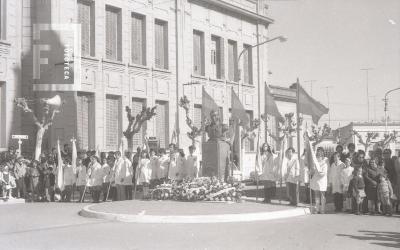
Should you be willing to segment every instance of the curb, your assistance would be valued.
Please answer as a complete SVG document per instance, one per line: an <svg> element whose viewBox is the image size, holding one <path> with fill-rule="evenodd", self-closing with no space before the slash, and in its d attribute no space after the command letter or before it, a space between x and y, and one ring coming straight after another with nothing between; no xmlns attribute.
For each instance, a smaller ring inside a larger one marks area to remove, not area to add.
<svg viewBox="0 0 400 250"><path fill-rule="evenodd" d="M94 218L115 221L135 223L154 223L169 224L173 223L182 224L209 223L218 223L241 222L247 222L264 221L302 216L311 214L310 209L308 208L296 208L284 210L268 212L234 214L202 215L178 216L150 215L121 214L102 212L92 210L91 207L97 204L93 204L84 207L79 213L82 217Z"/></svg>

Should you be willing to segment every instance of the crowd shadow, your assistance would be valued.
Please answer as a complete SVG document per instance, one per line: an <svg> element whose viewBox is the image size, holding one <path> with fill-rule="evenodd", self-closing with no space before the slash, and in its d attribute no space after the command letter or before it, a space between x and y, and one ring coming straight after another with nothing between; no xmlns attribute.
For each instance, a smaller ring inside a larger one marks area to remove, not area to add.
<svg viewBox="0 0 400 250"><path fill-rule="evenodd" d="M376 231L360 230L359 232L363 234L364 235L358 236L360 235L337 234L337 236L350 237L348 238L355 239L365 241L371 241L370 244L372 244L385 247L395 248L399 249L400 247L400 232L384 232Z"/></svg>

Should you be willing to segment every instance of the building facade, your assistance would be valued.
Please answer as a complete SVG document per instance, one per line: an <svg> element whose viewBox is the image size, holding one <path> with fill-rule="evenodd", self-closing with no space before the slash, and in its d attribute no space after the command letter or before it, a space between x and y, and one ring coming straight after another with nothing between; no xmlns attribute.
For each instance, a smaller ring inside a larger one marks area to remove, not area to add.
<svg viewBox="0 0 400 250"><path fill-rule="evenodd" d="M344 145L351 142L355 144L357 150L361 149L369 153L375 149L377 144L375 143L382 141L384 138L385 133L393 133L393 131L400 131L400 123L394 123L392 122L388 123L387 129L385 132L385 123L379 122L380 123L370 122L355 122L340 128L339 127L340 137L344 139ZM363 142L366 142L368 133L373 133L377 135L375 138L371 139L371 145L365 150L365 149L365 145L362 144L357 136L352 134L353 130L357 132L361 137ZM400 143L397 138L397 141L393 141L387 145L392 151L393 155L399 156L400 152Z"/></svg>

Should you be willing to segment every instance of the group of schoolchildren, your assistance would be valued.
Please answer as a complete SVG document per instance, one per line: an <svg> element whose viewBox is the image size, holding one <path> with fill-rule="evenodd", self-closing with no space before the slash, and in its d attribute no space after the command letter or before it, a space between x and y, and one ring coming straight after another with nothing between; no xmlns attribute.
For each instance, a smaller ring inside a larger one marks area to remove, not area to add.
<svg viewBox="0 0 400 250"><path fill-rule="evenodd" d="M26 158L19 156L12 147L0 158L0 196L5 200L16 198L22 198L28 201L58 201L69 202L75 199L75 190L79 193L77 201L84 202L86 193L90 193L93 202L112 200L121 200L132 199L132 195L137 186L142 190L144 196L149 195L149 188L152 184L170 180L181 180L187 177L198 177L200 172L200 166L198 157L195 153L196 149L193 145L189 147L189 154L186 158L184 151L176 148L175 144L170 144L168 155L165 149L153 150L143 150L139 146L136 153L124 152L124 156L120 151L112 152L80 151L74 164L72 160L72 154L69 145L65 144L61 154L62 163L58 164L58 157L55 148L50 154L42 153L39 161ZM62 166L62 172L58 170L58 165Z"/></svg>
<svg viewBox="0 0 400 250"><path fill-rule="evenodd" d="M399 214L400 184L400 157L393 156L390 149L381 150L379 148L370 153L368 161L366 158L366 154L363 150L355 151L355 145L351 143L347 145L348 152L344 154L342 145L337 145L336 150L329 159L322 147L318 147L315 153L315 165L307 166L306 153L298 160L294 148L287 148L282 159L266 144L262 146L261 151L262 169L260 179L264 187L264 202L269 203L276 193L276 184L282 182L286 184L286 195L291 205L297 205L299 198L299 184L305 184L305 203L309 203L312 198L316 213L325 213L326 199L332 197L336 212L346 211L358 214L369 213L373 214L378 213L386 215L392 215L393 207Z"/></svg>

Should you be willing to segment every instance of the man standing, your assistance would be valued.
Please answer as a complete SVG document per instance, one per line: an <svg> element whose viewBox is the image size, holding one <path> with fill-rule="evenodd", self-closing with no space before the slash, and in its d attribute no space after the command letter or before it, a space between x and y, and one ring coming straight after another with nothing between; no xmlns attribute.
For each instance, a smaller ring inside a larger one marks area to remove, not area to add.
<svg viewBox="0 0 400 250"><path fill-rule="evenodd" d="M27 170L27 167L25 162L24 161L23 157L19 156L17 159L14 166L14 170L16 182L17 190L17 198L26 198L26 191L25 178Z"/></svg>
<svg viewBox="0 0 400 250"><path fill-rule="evenodd" d="M391 183L392 187L395 187L396 183L396 178L395 163L393 158L392 160L392 153L391 149L385 149L383 152L383 157L385 170L387 171L387 175Z"/></svg>
<svg viewBox="0 0 400 250"><path fill-rule="evenodd" d="M131 152L126 152L125 155L124 163L126 170L126 174L123 182L125 187L126 199L131 200L132 200L132 195L133 175L134 171L133 168L132 163L130 160L132 155Z"/></svg>

